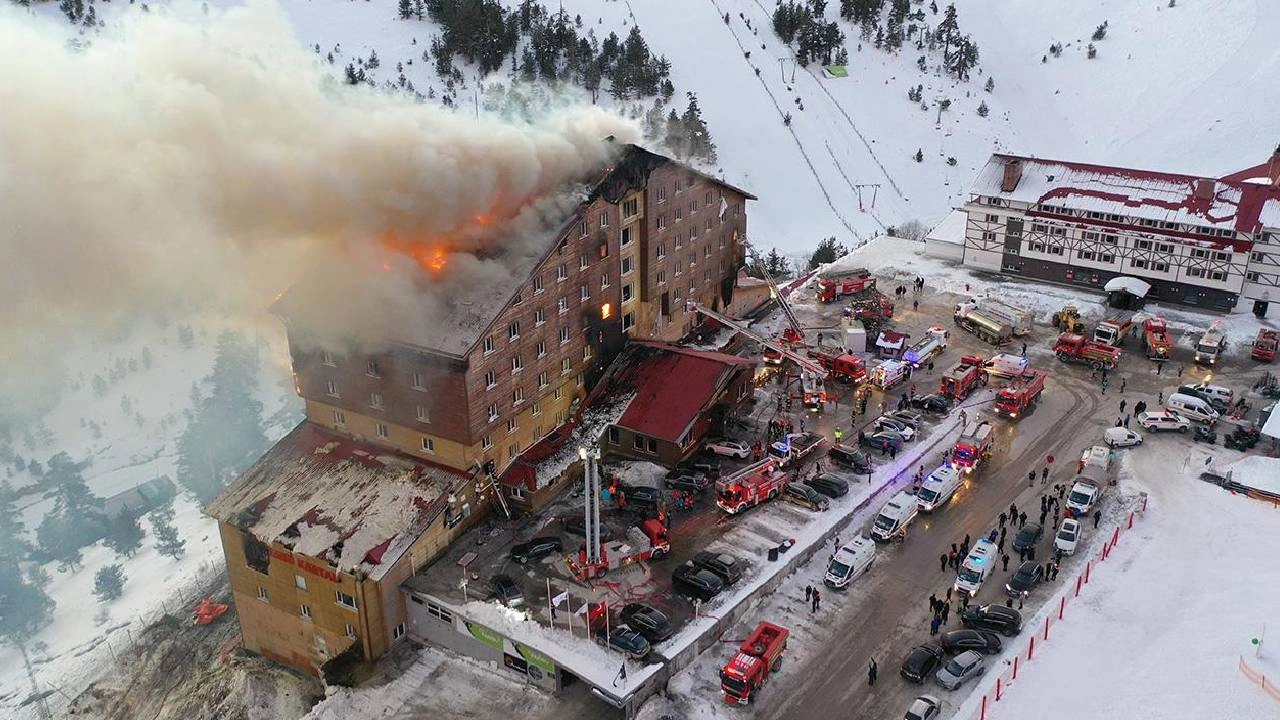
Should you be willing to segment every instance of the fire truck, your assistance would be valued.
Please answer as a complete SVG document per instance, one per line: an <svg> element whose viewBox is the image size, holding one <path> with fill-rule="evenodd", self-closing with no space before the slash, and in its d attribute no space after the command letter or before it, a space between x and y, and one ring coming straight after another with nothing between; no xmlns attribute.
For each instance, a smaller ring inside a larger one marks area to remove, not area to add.
<svg viewBox="0 0 1280 720"><path fill-rule="evenodd" d="M1048 374L1039 370L1031 369L1021 376L1013 379L1010 383L1001 389L994 404L998 414L1007 416L1015 420L1040 398Z"/></svg>
<svg viewBox="0 0 1280 720"><path fill-rule="evenodd" d="M1159 317L1149 317L1143 323L1143 329L1142 344L1147 358L1157 361L1165 361L1170 359L1172 350L1172 341L1169 336L1165 321Z"/></svg>
<svg viewBox="0 0 1280 720"><path fill-rule="evenodd" d="M1272 362L1276 356L1278 344L1280 346L1280 331L1265 328L1260 329L1253 343L1251 350L1251 358L1266 362Z"/></svg>
<svg viewBox="0 0 1280 720"><path fill-rule="evenodd" d="M720 674L725 701L729 704L748 704L757 690L765 684L771 674L779 669L789 635L788 629L762 620L742 644L737 652L724 667Z"/></svg>
<svg viewBox="0 0 1280 720"><path fill-rule="evenodd" d="M825 442L825 436L813 433L791 433L782 440L771 444L769 450L769 455L776 460L778 467L785 467L793 461L797 462L808 456Z"/></svg>
<svg viewBox="0 0 1280 720"><path fill-rule="evenodd" d="M1221 329L1221 322L1215 320L1210 330L1204 333L1195 348L1194 361L1198 364L1214 365L1225 351L1226 339L1225 333Z"/></svg>
<svg viewBox="0 0 1280 720"><path fill-rule="evenodd" d="M856 319L878 322L893 318L895 307L893 302L885 295L877 290L872 289L850 303L849 308L852 317Z"/></svg>
<svg viewBox="0 0 1280 720"><path fill-rule="evenodd" d="M600 543L600 561L595 563L588 562L588 554L585 546L580 549L576 561L571 556L568 561L569 568L580 581L604 577L611 571L642 561L660 559L669 553L670 547L667 527L655 519L647 519L638 526L629 527L624 538L619 540Z"/></svg>
<svg viewBox="0 0 1280 720"><path fill-rule="evenodd" d="M808 349L808 355L819 362L829 373L832 378L838 381L847 382L856 384L865 381L867 377L865 362L862 358L847 353L842 349L825 346L817 346Z"/></svg>
<svg viewBox="0 0 1280 720"><path fill-rule="evenodd" d="M903 360L917 369L927 364L937 357L947 346L950 332L939 326L932 326L927 332L924 338L907 349L903 354Z"/></svg>
<svg viewBox="0 0 1280 720"><path fill-rule="evenodd" d="M1012 334L1016 336L1028 335L1034 328L1034 314L1030 311L1026 310L992 297L983 297L962 302L958 307L968 309L977 308L988 316L999 319L1009 324Z"/></svg>
<svg viewBox="0 0 1280 720"><path fill-rule="evenodd" d="M1121 353L1118 348L1108 345L1087 340L1083 335L1064 333L1059 335L1053 349L1059 360L1063 362L1071 362L1087 364L1094 369L1114 369L1118 363Z"/></svg>
<svg viewBox="0 0 1280 720"><path fill-rule="evenodd" d="M1118 347L1122 345L1125 340L1134 330L1134 319L1132 314L1117 314L1099 322L1095 328L1093 340L1096 343Z"/></svg>
<svg viewBox="0 0 1280 720"><path fill-rule="evenodd" d="M1009 322L1003 318L987 312L970 303L955 305L953 317L955 323L963 329L976 335L983 341L996 345L1006 344L1012 340L1013 330Z"/></svg>
<svg viewBox="0 0 1280 720"><path fill-rule="evenodd" d="M778 460L771 457L751 465L716 482L716 503L721 509L730 514L736 514L774 498L781 493L789 478L788 474L780 470Z"/></svg>
<svg viewBox="0 0 1280 720"><path fill-rule="evenodd" d="M951 453L951 463L959 470L966 473L971 472L980 464L990 457L991 447L993 439L993 428L989 421L978 422L972 422L966 427L961 436L954 446Z"/></svg>
<svg viewBox="0 0 1280 720"><path fill-rule="evenodd" d="M825 270L819 273L817 280L817 299L824 303L830 303L838 301L844 297L859 294L876 287L876 281L867 269L863 268L842 270Z"/></svg>
<svg viewBox="0 0 1280 720"><path fill-rule="evenodd" d="M973 356L966 356L956 365L945 372L940 380L939 393L957 400L962 400L981 384L986 384L988 376L983 370L983 364L981 359Z"/></svg>

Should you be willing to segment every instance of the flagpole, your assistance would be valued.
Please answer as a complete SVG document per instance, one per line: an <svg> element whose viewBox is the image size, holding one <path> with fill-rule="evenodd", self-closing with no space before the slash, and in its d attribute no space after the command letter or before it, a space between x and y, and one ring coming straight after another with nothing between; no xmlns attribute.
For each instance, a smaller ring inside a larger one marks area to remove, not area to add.
<svg viewBox="0 0 1280 720"><path fill-rule="evenodd" d="M603 600L602 603L606 625L606 644L611 643L610 632L611 634L610 625L610 619L607 604L607 600Z"/></svg>
<svg viewBox="0 0 1280 720"><path fill-rule="evenodd" d="M553 630L555 626L554 613L551 598L551 591L549 577L546 580L546 588L548 607L548 612L550 623Z"/></svg>

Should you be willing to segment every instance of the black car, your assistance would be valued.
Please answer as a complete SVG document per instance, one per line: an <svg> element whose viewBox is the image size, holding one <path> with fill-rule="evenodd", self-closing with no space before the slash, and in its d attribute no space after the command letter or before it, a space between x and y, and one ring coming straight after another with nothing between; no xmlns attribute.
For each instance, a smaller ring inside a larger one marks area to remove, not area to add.
<svg viewBox="0 0 1280 720"><path fill-rule="evenodd" d="M849 466L856 474L870 474L874 467L868 454L863 450L844 444L835 444L829 448L827 456L839 463Z"/></svg>
<svg viewBox="0 0 1280 720"><path fill-rule="evenodd" d="M1006 593L1011 597L1017 597L1034 589L1043 579L1043 566L1033 561L1025 561L1018 569L1006 585Z"/></svg>
<svg viewBox="0 0 1280 720"><path fill-rule="evenodd" d="M625 509L643 511L657 511L665 506L665 494L661 489L644 486L625 486L619 486L620 501L619 505Z"/></svg>
<svg viewBox="0 0 1280 720"><path fill-rule="evenodd" d="M860 431L858 437L858 443L860 446L880 450L886 453L890 447L900 451L905 441L903 437L896 432L889 430L883 430L869 434Z"/></svg>
<svg viewBox="0 0 1280 720"><path fill-rule="evenodd" d="M941 665L945 658L945 650L940 646L933 643L926 643L914 647L908 654L901 665L900 674L904 679L918 684L932 676Z"/></svg>
<svg viewBox="0 0 1280 720"><path fill-rule="evenodd" d="M722 465L719 457L711 454L698 454L691 457L681 464L683 467L706 474L711 479L718 478L722 470Z"/></svg>
<svg viewBox="0 0 1280 720"><path fill-rule="evenodd" d="M522 604L524 599L521 587L513 578L507 575L496 575L490 579L491 598L510 606Z"/></svg>
<svg viewBox="0 0 1280 720"><path fill-rule="evenodd" d="M620 620L632 629L644 636L651 643L660 642L670 637L674 631L673 627L668 617L660 611L648 605L640 603L629 603L622 610L619 616Z"/></svg>
<svg viewBox="0 0 1280 720"><path fill-rule="evenodd" d="M517 544L511 548L510 555L512 560L521 564L541 559L554 553L562 551L562 542L560 537L536 537L524 543Z"/></svg>
<svg viewBox="0 0 1280 720"><path fill-rule="evenodd" d="M562 517L560 521L563 531L568 534L585 537L585 518L580 515ZM602 524L600 528L600 539L604 541L612 538L612 530L607 526Z"/></svg>
<svg viewBox="0 0 1280 720"><path fill-rule="evenodd" d="M691 563L687 563L673 570L672 579L672 588L675 593L690 599L706 602L718 595L724 588L724 582L717 576L708 570L696 566Z"/></svg>
<svg viewBox="0 0 1280 720"><path fill-rule="evenodd" d="M989 605L971 606L962 611L961 616L962 623L966 628L990 630L998 632L1006 636L1012 636L1021 632L1022 622L1021 614L1016 610L1000 605Z"/></svg>
<svg viewBox="0 0 1280 720"><path fill-rule="evenodd" d="M1043 527L1036 523L1028 523L1017 532L1013 542L1012 547L1016 551L1033 548L1038 544L1043 535Z"/></svg>
<svg viewBox="0 0 1280 720"><path fill-rule="evenodd" d="M995 633L988 630L958 629L941 634L941 644L944 651L950 654L958 654L965 651L974 650L985 655L991 655L998 654L1002 648L1001 639Z"/></svg>
<svg viewBox="0 0 1280 720"><path fill-rule="evenodd" d="M835 498L843 496L847 494L849 489L848 482L840 478L828 473L822 473L806 481L806 484L823 494L831 498Z"/></svg>
<svg viewBox="0 0 1280 720"><path fill-rule="evenodd" d="M952 405L951 399L946 396L935 394L929 394L913 398L908 402L912 407L932 413L943 414L949 411Z"/></svg>
<svg viewBox="0 0 1280 720"><path fill-rule="evenodd" d="M669 472L664 479L664 486L668 489L680 490L695 493L700 493L710 485L707 475L699 471L687 468L678 468Z"/></svg>
<svg viewBox="0 0 1280 720"><path fill-rule="evenodd" d="M634 659L643 659L650 651L649 641L641 634L625 625L615 627L605 627L598 630L595 637L598 644L621 652Z"/></svg>
<svg viewBox="0 0 1280 720"><path fill-rule="evenodd" d="M725 553L714 553L707 550L696 554L691 562L696 566L709 571L721 579L725 586L732 585L742 578L745 570L745 564L736 558Z"/></svg>

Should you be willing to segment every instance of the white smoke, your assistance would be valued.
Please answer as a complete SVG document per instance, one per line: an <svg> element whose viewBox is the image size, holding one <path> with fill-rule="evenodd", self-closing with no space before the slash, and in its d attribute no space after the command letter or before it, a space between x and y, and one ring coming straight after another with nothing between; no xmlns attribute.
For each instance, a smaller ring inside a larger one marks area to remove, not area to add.
<svg viewBox="0 0 1280 720"><path fill-rule="evenodd" d="M260 4L201 13L195 6L112 13L109 24L76 47L68 44L66 21L41 18L8 2L0 3L0 64L6 76L0 87L0 278L6 311L0 325L0 364L18 359L17 349L40 343L56 346L59 332L105 325L144 310L214 304L232 312L261 313L279 293L316 262L341 267L343 254L363 252L376 236L464 238L460 250L479 249L500 231L476 237L461 231L481 216L502 219L529 217L534 200L588 174L610 158L606 135L627 143L639 139L636 124L593 107L559 110L535 123L514 124L416 103L408 97L347 85L297 40L278 7ZM399 281L406 293L423 285Z"/></svg>

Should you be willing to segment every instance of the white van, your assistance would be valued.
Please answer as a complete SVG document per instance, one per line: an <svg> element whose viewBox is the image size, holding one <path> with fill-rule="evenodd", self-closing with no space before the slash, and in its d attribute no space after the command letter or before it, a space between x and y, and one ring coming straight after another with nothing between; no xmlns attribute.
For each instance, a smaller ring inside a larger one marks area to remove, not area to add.
<svg viewBox="0 0 1280 720"><path fill-rule="evenodd" d="M873 542L863 537L858 537L843 545L833 556L824 579L825 584L834 588L841 589L847 587L853 579L870 568L874 560L876 550Z"/></svg>
<svg viewBox="0 0 1280 720"><path fill-rule="evenodd" d="M1219 418L1219 413L1205 400L1176 392L1168 398L1165 405L1167 409L1191 420L1212 424Z"/></svg>
<svg viewBox="0 0 1280 720"><path fill-rule="evenodd" d="M1097 466L1103 469L1107 469L1110 461L1111 451L1109 448L1101 445L1096 445L1086 449L1082 455L1081 462L1083 467Z"/></svg>
<svg viewBox="0 0 1280 720"><path fill-rule="evenodd" d="M954 586L955 591L967 593L971 596L976 594L984 581L994 570L998 557L998 552L996 544L983 538L975 544L960 566Z"/></svg>
<svg viewBox="0 0 1280 720"><path fill-rule="evenodd" d="M937 467L924 481L916 494L919 510L926 513L930 513L950 500L960 485L962 478L958 470L948 465Z"/></svg>
<svg viewBox="0 0 1280 720"><path fill-rule="evenodd" d="M916 497L903 490L890 499L881 509L874 520L870 534L873 541L887 542L891 540L905 538L909 524L915 519L918 511L918 505Z"/></svg>

